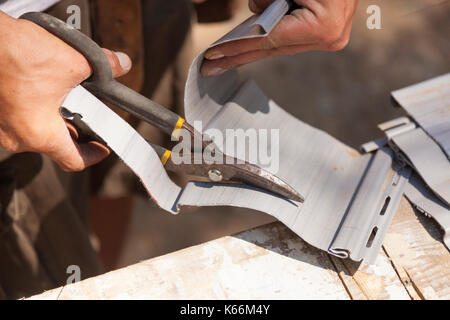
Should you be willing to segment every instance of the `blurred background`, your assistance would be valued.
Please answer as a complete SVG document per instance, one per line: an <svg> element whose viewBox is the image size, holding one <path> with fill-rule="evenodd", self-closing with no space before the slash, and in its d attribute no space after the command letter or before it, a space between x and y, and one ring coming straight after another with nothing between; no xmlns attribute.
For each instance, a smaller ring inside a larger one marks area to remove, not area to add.
<svg viewBox="0 0 450 320"><path fill-rule="evenodd" d="M343 142L355 148L366 142L381 136L376 124L403 115L402 111L392 106L390 100L391 91L440 75L450 71L450 1L438 0L386 0L378 1L360 0L354 21L351 39L348 47L339 52L311 52L257 62L242 69L243 74L253 77L266 94L297 118L336 137ZM134 208L123 231L123 241L114 248L102 247L102 236L94 230L93 241L100 252L106 269L114 269L227 235L232 234L273 221L271 217L261 213L234 208L201 208L197 210L187 210L175 217L158 209L148 198L136 196ZM250 15L246 0L225 1L207 0L195 5L195 11L191 31L184 41L189 53L180 60L187 66L195 55L226 33ZM380 5L382 30L369 30L366 26L367 15L366 10L370 4ZM109 221L114 221L114 216L109 215Z"/></svg>

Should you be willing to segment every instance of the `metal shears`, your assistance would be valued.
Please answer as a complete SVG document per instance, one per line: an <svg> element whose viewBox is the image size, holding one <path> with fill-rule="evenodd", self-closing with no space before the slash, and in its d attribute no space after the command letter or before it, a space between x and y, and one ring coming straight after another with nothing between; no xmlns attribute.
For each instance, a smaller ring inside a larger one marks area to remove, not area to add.
<svg viewBox="0 0 450 320"><path fill-rule="evenodd" d="M56 18L47 14L35 12L23 14L20 18L28 20L42 27L68 44L85 56L94 71L91 77L85 81L81 85L97 98L108 102L144 121L158 128L173 137L179 129L184 129L189 133L192 146L200 144L203 149L191 152L203 152L206 147L211 147L211 141L195 130L193 126L175 113L136 92L113 79L110 64L102 49L92 40L84 34ZM197 164L193 161L189 164L175 164L172 160L171 151L157 145L151 144L161 160L166 170L174 172L207 178L213 182L239 182L258 187L295 201L304 202L303 197L287 183L269 172L255 165L232 158L225 155L216 147L214 148L215 156L224 159L220 164ZM82 122L74 123L77 129L103 143L101 138L83 126ZM195 143L196 138L202 140Z"/></svg>

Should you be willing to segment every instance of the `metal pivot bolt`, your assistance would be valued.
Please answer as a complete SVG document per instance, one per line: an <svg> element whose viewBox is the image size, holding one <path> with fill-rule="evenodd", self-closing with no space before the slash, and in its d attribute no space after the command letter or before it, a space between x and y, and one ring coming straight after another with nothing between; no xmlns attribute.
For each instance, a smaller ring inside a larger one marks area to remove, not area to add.
<svg viewBox="0 0 450 320"><path fill-rule="evenodd" d="M222 173L219 170L215 169L210 169L208 173L209 179L214 182L218 182L222 181L223 177Z"/></svg>

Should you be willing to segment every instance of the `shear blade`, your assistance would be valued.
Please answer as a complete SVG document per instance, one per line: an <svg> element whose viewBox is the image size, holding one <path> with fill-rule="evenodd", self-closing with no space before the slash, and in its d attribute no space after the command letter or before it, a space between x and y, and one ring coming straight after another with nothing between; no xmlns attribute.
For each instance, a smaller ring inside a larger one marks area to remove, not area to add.
<svg viewBox="0 0 450 320"><path fill-rule="evenodd" d="M271 173L255 165L244 163L246 164L238 165L240 164L232 165L238 168L237 173L234 179L253 185L272 192L280 195L292 200L300 202L304 202L304 197L302 196L294 189L288 184L278 177Z"/></svg>

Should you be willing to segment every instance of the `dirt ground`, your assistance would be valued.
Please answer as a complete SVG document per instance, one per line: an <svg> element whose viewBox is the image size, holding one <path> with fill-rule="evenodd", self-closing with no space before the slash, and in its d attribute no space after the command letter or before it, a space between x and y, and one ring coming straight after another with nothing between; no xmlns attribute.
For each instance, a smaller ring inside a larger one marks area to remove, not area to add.
<svg viewBox="0 0 450 320"><path fill-rule="evenodd" d="M390 100L390 91L446 73L450 71L450 0L391 0L375 1L361 0L355 17L351 40L347 48L339 52L312 52L262 61L243 68L243 73L255 79L268 96L296 117L313 126L324 130L352 147L357 148L363 143L381 136L376 125L404 114L401 110L392 106ZM235 208L206 208L184 212L177 216L172 216L158 209L148 199L137 199L137 204L124 246L118 267L125 266L133 263L254 227L272 221L271 217L264 214ZM247 1L242 0L237 7L234 20L223 23L208 23L196 24L193 31L195 50L199 51L224 34L250 14L246 6ZM382 30L368 30L366 26L367 8L371 3L381 6Z"/></svg>

